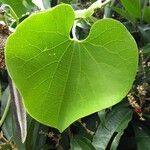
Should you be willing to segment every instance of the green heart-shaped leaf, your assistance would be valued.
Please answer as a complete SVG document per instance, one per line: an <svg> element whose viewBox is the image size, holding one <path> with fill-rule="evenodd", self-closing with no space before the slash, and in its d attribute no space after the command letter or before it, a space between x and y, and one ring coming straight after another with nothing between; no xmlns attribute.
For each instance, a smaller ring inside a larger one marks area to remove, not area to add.
<svg viewBox="0 0 150 150"><path fill-rule="evenodd" d="M45 124L58 129L62 131L71 124L71 123L80 118L108 107L117 103L124 98L130 89L136 73L138 59L136 43L125 27L120 23L112 19L106 19L98 21L92 26L89 36L85 40L81 41L75 40L70 38L70 31L75 18L74 10L68 5L62 4L48 11L33 15L25 20L17 27L16 32L11 35L8 40L6 46L6 63L9 73L23 97L25 106L29 114L39 121Z"/></svg>

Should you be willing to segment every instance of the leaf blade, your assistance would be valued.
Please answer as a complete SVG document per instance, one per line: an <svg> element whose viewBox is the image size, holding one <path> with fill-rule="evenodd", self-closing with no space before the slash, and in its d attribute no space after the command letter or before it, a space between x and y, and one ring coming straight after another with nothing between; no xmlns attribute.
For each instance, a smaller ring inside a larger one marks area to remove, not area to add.
<svg viewBox="0 0 150 150"><path fill-rule="evenodd" d="M132 112L127 106L123 105L118 105L113 107L111 111L110 111L106 117L106 120L105 125L101 124L99 126L93 139L93 144L97 150L98 149L101 150L106 149L109 143L112 150L116 149L119 143L119 141L124 131L124 130L127 126L129 122L132 118ZM113 141L110 143L108 142Z"/></svg>
<svg viewBox="0 0 150 150"><path fill-rule="evenodd" d="M77 41L70 38L70 31L74 21L75 17L73 9L68 5L63 4L56 7L45 12L35 14L28 18L17 27L16 32L9 37L6 46L6 62L9 73L10 74L23 97L26 108L29 114L39 121L47 125L57 128L62 131L76 120L80 118L115 104L121 100L127 93L130 89L135 76L138 60L137 47L134 40L122 24L112 19L107 19L101 20L94 24L88 37L82 41ZM22 44L14 45L15 41ZM16 51L14 55L12 55L12 51ZM109 33L111 36L111 41L108 35Z"/></svg>

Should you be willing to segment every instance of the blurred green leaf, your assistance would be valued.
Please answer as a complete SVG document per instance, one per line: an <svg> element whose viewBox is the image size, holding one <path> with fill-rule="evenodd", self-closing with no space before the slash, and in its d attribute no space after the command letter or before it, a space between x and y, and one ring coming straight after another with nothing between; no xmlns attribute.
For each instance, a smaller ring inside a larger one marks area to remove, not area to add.
<svg viewBox="0 0 150 150"><path fill-rule="evenodd" d="M91 141L84 137L80 136L77 136L71 140L71 150L96 150L92 144Z"/></svg>
<svg viewBox="0 0 150 150"><path fill-rule="evenodd" d="M130 15L136 18L141 18L141 4L140 0L121 0L122 4L127 11Z"/></svg>
<svg viewBox="0 0 150 150"><path fill-rule="evenodd" d="M0 99L1 101L2 91L2 86L0 81Z"/></svg>
<svg viewBox="0 0 150 150"><path fill-rule="evenodd" d="M2 150L13 150L10 144L6 144L2 146L1 149Z"/></svg>
<svg viewBox="0 0 150 150"><path fill-rule="evenodd" d="M148 23L150 23L150 6L148 7L146 7L144 11L144 13L143 20Z"/></svg>
<svg viewBox="0 0 150 150"><path fill-rule="evenodd" d="M145 45L146 44L150 43L150 30L147 30L147 26L146 28L143 24L142 26L138 26L139 32L140 30L140 35L142 39L142 41Z"/></svg>
<svg viewBox="0 0 150 150"><path fill-rule="evenodd" d="M1 3L6 4L10 6L14 11L18 17L19 18L24 14L27 12L27 5L29 5L33 4L32 1L33 0L0 0L0 2L3 2Z"/></svg>
<svg viewBox="0 0 150 150"><path fill-rule="evenodd" d="M21 143L21 139L19 138L18 133L16 126L16 123L13 117L12 111L11 110L13 109L9 109L7 116L2 126L2 130L5 136L8 140L14 141L15 145L16 144L18 149L21 150L25 150L25 145ZM1 112L3 112L7 102L9 95L9 89L7 88L4 92L2 96L1 107Z"/></svg>
<svg viewBox="0 0 150 150"><path fill-rule="evenodd" d="M137 145L137 150L149 150L150 148L150 129L145 126L144 127L141 123L141 125L136 123L133 124L135 135L135 137Z"/></svg>
<svg viewBox="0 0 150 150"><path fill-rule="evenodd" d="M4 122L2 126L2 130L6 138L9 140L12 138L13 134L12 119L12 115L10 111L10 108L8 112L8 113ZM7 88L3 93L1 103L1 115L2 115L6 106L7 100L8 102L9 94L9 89Z"/></svg>
<svg viewBox="0 0 150 150"><path fill-rule="evenodd" d="M98 112L98 114L100 121L101 125L105 125L106 117L107 112L104 110L106 109L103 110Z"/></svg>
<svg viewBox="0 0 150 150"><path fill-rule="evenodd" d="M113 140L113 141L110 148L112 150L116 150L119 144L121 136L123 135L123 132L119 132L115 137Z"/></svg>
<svg viewBox="0 0 150 150"><path fill-rule="evenodd" d="M62 3L66 3L69 4L73 1L71 0L58 0Z"/></svg>
<svg viewBox="0 0 150 150"><path fill-rule="evenodd" d="M147 44L147 45L143 47L143 54L150 54L150 43Z"/></svg>
<svg viewBox="0 0 150 150"><path fill-rule="evenodd" d="M111 111L107 114L105 123L104 125L100 124L93 139L93 145L94 145L96 149L100 150L104 150L109 145L107 144L111 144L111 147L114 150L116 149L119 143L119 141L123 133L125 128L127 127L129 122L132 118L132 111L128 107L125 102L125 104L119 104L113 107ZM111 143L109 142L111 141Z"/></svg>
<svg viewBox="0 0 150 150"><path fill-rule="evenodd" d="M116 7L112 7L112 10L119 14L119 15L123 17L129 21L134 22L136 22L136 19L133 17L129 15L127 11L121 8Z"/></svg>
<svg viewBox="0 0 150 150"><path fill-rule="evenodd" d="M46 136L43 134L41 133L47 133L48 135L49 130L48 132L49 128L48 127L41 124L36 121L29 116L28 117L28 126L26 143L25 142L26 146L26 149L40 150L46 143L47 136Z"/></svg>

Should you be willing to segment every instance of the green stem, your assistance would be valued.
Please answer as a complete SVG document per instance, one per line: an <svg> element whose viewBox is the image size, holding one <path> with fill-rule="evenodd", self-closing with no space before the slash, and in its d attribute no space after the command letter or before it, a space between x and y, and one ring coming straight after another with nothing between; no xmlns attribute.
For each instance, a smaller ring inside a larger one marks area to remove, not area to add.
<svg viewBox="0 0 150 150"><path fill-rule="evenodd" d="M102 8L103 7L112 1L113 0L105 0L102 4L101 0L97 0L96 2L92 4L89 8L81 10L76 10L75 13L75 17L76 19L81 18L85 18L89 17L93 15L95 9Z"/></svg>
<svg viewBox="0 0 150 150"><path fill-rule="evenodd" d="M19 18L18 17L12 8L10 7L11 12L13 16L16 21L17 25L19 24Z"/></svg>
<svg viewBox="0 0 150 150"><path fill-rule="evenodd" d="M77 21L78 20L74 21L74 24L72 28L72 35L74 40L78 40L76 36L76 31Z"/></svg>
<svg viewBox="0 0 150 150"><path fill-rule="evenodd" d="M13 9L8 5L5 4L4 6L9 8L11 13L11 16L16 20L17 26L19 23L19 19L17 15Z"/></svg>
<svg viewBox="0 0 150 150"><path fill-rule="evenodd" d="M2 116L0 120L0 128L4 122L5 119L7 115L10 105L10 95L9 95L5 109Z"/></svg>
<svg viewBox="0 0 150 150"><path fill-rule="evenodd" d="M112 13L112 9L110 8L111 7L114 6L114 5L116 1L117 0L112 0L110 4L110 6L110 7L108 7L105 8L104 13L105 18L111 18Z"/></svg>

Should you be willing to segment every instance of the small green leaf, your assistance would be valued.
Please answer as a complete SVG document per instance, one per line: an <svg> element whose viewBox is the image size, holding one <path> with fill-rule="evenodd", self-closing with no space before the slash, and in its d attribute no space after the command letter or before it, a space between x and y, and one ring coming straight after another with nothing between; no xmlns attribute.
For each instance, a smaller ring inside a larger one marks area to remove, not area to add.
<svg viewBox="0 0 150 150"><path fill-rule="evenodd" d="M101 150L105 150L109 143L109 145L111 150L116 150L119 143L119 141L121 137L124 132L124 130L128 125L129 122L132 118L132 111L126 106L126 102L125 104L123 103L124 104L119 104L112 108L112 109L106 116L106 121L102 124L100 124L93 139L93 145L94 145L96 149Z"/></svg>
<svg viewBox="0 0 150 150"><path fill-rule="evenodd" d="M32 15L25 20L17 27L16 32L9 37L7 41L5 53L7 69L10 75L20 92L24 100L24 103L28 113L37 120L44 124L58 129L62 131L75 121L80 118L114 105L123 99L131 88L137 70L138 60L137 46L133 38L124 26L118 21L111 19L104 19L96 22L92 27L88 37L84 40L80 41L76 40L70 38L70 33L75 17L73 9L69 5L63 4L47 11Z"/></svg>

